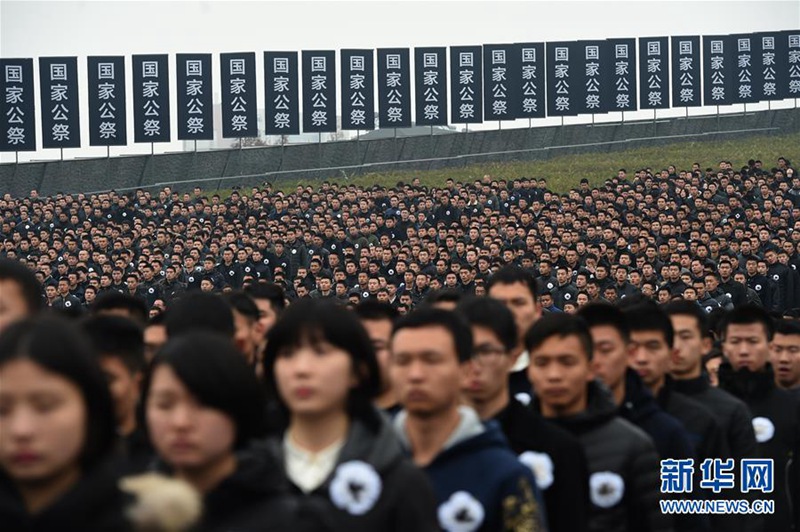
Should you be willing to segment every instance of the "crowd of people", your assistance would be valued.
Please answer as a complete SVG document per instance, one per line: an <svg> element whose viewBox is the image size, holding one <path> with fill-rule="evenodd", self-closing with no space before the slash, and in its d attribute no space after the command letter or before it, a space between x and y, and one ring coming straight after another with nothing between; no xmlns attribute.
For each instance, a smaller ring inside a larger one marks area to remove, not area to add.
<svg viewBox="0 0 800 532"><path fill-rule="evenodd" d="M0 521L11 530L227 530L670 531L800 531L800 260L800 177L783 157L770 170L754 159L738 170L724 160L715 168L622 171L599 187L584 181L564 195L551 192L544 179L483 179L431 189L415 181L388 189L327 182L285 194L269 184L225 197L173 191L42 196L0 198ZM671 514L661 501L774 501L774 512L737 515ZM770 488L722 491L722 465L756 459L771 459ZM676 465L690 466L689 489L670 489Z"/></svg>

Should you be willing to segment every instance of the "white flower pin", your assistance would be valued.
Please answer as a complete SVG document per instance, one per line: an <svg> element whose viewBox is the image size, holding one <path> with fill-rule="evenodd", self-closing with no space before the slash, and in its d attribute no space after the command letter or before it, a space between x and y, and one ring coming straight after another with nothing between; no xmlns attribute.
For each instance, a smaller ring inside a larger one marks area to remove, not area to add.
<svg viewBox="0 0 800 532"><path fill-rule="evenodd" d="M554 480L554 465L550 456L546 453L542 453L531 451L527 451L519 455L519 461L531 469L536 480L537 485L540 490L545 490L551 486Z"/></svg>
<svg viewBox="0 0 800 532"><path fill-rule="evenodd" d="M514 396L517 401L523 405L526 406L530 405L532 399L530 394L523 392L519 392Z"/></svg>
<svg viewBox="0 0 800 532"><path fill-rule="evenodd" d="M619 503L624 495L625 487L624 481L621 476L614 472L607 471L593 473L590 477L590 496L592 503L601 508L609 508Z"/></svg>
<svg viewBox="0 0 800 532"><path fill-rule="evenodd" d="M772 421L768 418L759 416L752 419L752 424L757 442L762 443L769 441L773 438L775 431L775 427Z"/></svg>
<svg viewBox="0 0 800 532"><path fill-rule="evenodd" d="M480 502L469 493L465 491L459 491L452 494L449 499L438 508L438 517L440 526L448 532L472 532L478 529L483 522L485 515L484 509Z"/></svg>
<svg viewBox="0 0 800 532"><path fill-rule="evenodd" d="M372 466L362 461L350 461L339 465L336 469L335 475L330 485L329 492L330 497L335 506L353 515L362 515L370 511L379 498L382 490L382 482L379 475Z"/></svg>

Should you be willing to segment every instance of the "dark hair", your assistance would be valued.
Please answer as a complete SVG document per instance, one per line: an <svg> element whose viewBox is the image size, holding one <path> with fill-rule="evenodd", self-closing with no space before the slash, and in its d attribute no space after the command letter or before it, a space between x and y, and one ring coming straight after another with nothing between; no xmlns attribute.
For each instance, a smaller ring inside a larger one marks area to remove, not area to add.
<svg viewBox="0 0 800 532"><path fill-rule="evenodd" d="M512 284L521 283L526 286L535 302L537 301L538 295L540 293L538 283L535 277L529 272L517 266L509 265L501 268L490 277L487 284L487 294L495 284Z"/></svg>
<svg viewBox="0 0 800 532"><path fill-rule="evenodd" d="M371 340L355 314L337 303L328 300L302 299L291 305L286 309L268 334L264 358L264 373L271 391L277 399L280 411L287 418L282 422L288 422L289 412L279 394L274 373L274 368L279 354L307 343L315 344L324 341L347 352L352 359L353 371L358 377L358 385L351 389L347 404L347 411L350 416L366 422L368 426L376 430L380 421L374 408L372 402L381 389L379 367Z"/></svg>
<svg viewBox="0 0 800 532"><path fill-rule="evenodd" d="M577 313L586 323L589 328L600 326L609 326L615 329L620 335L625 343L629 342L630 338L630 330L627 319L622 311L616 306L606 303L590 303L581 308Z"/></svg>
<svg viewBox="0 0 800 532"><path fill-rule="evenodd" d="M10 259L0 258L0 280L10 280L16 283L19 287L26 304L28 315L36 314L42 306L42 289L41 285L33 272L21 263Z"/></svg>
<svg viewBox="0 0 800 532"><path fill-rule="evenodd" d="M13 360L26 359L40 366L49 372L69 380L79 388L86 408L86 440L80 458L81 465L86 468L92 467L108 456L115 446L117 435L114 408L108 385L99 365L92 353L92 348L73 323L55 316L42 316L21 321L11 325L0 336L0 367Z"/></svg>
<svg viewBox="0 0 800 532"><path fill-rule="evenodd" d="M231 306L233 310L255 321L259 319L260 312L252 296L241 290L233 291L225 295L225 298Z"/></svg>
<svg viewBox="0 0 800 532"><path fill-rule="evenodd" d="M433 291L427 295L423 301L423 304L428 305L434 305L437 303L453 303L458 304L464 295L459 291L454 289L441 289Z"/></svg>
<svg viewBox="0 0 800 532"><path fill-rule="evenodd" d="M525 335L525 348L530 352L539 347L547 340L552 337L565 338L571 336L577 337L588 359L591 360L593 355L593 344L589 327L582 317L562 313L552 313L544 316L533 325Z"/></svg>
<svg viewBox="0 0 800 532"><path fill-rule="evenodd" d="M134 320L143 325L147 322L148 311L145 302L137 297L111 290L98 295L98 296L91 306L91 313L96 314L116 310L125 310Z"/></svg>
<svg viewBox="0 0 800 532"><path fill-rule="evenodd" d="M800 322L795 319L781 319L774 321L774 329L773 334L789 335L793 336L796 335L800 335Z"/></svg>
<svg viewBox="0 0 800 532"><path fill-rule="evenodd" d="M279 316L286 306L284 289L279 285L272 283L253 283L243 290L255 300L268 300L276 314Z"/></svg>
<svg viewBox="0 0 800 532"><path fill-rule="evenodd" d="M375 300L367 299L355 306L354 311L357 317L363 321L372 321L387 320L393 323L399 315L397 310L389 304Z"/></svg>
<svg viewBox="0 0 800 532"><path fill-rule="evenodd" d="M501 341L508 352L512 351L517 345L517 329L512 312L501 302L490 298L474 296L461 301L455 310L465 316L470 325L484 327L488 329Z"/></svg>
<svg viewBox="0 0 800 532"><path fill-rule="evenodd" d="M631 332L638 331L656 331L661 332L667 345L672 348L674 344L674 329L671 321L667 314L659 307L654 303L650 302L639 305L628 307L624 311Z"/></svg>
<svg viewBox="0 0 800 532"><path fill-rule="evenodd" d="M221 411L232 419L236 427L236 437L234 445L237 449L244 447L250 440L267 436L266 399L258 379L228 338L215 332L193 331L170 339L158 352L152 362L143 386L143 406L151 389L154 373L160 365L167 365L195 398L203 405Z"/></svg>
<svg viewBox="0 0 800 532"><path fill-rule="evenodd" d="M750 304L748 304L733 308L723 319L720 329L723 340L727 337L727 330L729 325L734 324L748 325L750 324L759 323L763 325L768 341L771 341L774 333L774 324L767 311L758 306Z"/></svg>
<svg viewBox="0 0 800 532"><path fill-rule="evenodd" d="M229 303L224 299L216 295L200 292L193 292L186 295L173 304L170 310L169 315L165 321L168 337L176 336L193 330L204 331L213 331L233 338L235 331L233 311Z"/></svg>
<svg viewBox="0 0 800 532"><path fill-rule="evenodd" d="M415 329L438 326L446 329L451 336L455 346L457 358L460 363L464 363L472 359L472 335L469 323L463 315L435 307L423 307L402 317L395 323L393 335L403 329Z"/></svg>
<svg viewBox="0 0 800 532"><path fill-rule="evenodd" d="M664 305L663 310L670 316L690 316L696 320L696 324L703 338L710 337L710 334L707 316L705 312L699 305L694 302L682 300L677 300Z"/></svg>
<svg viewBox="0 0 800 532"><path fill-rule="evenodd" d="M88 317L82 324L82 329L92 344L98 356L103 357L109 356L119 358L131 374L142 371L145 365L143 330L140 326L131 320L120 316L112 315L98 315Z"/></svg>

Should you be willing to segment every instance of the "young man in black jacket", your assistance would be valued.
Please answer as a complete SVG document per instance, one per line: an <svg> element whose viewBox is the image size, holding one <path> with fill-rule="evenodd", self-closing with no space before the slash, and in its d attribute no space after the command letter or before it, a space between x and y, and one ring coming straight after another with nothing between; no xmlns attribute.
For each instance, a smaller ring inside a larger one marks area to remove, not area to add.
<svg viewBox="0 0 800 532"><path fill-rule="evenodd" d="M795 319L783 319L775 322L775 333L770 348L771 362L775 372L777 386L790 392L800 399L800 322Z"/></svg>
<svg viewBox="0 0 800 532"><path fill-rule="evenodd" d="M588 492L588 468L581 444L573 435L545 420L510 395L507 375L513 362L511 352L517 343L517 333L513 315L501 302L486 297L473 297L461 302L456 309L470 321L473 338L473 357L464 390L464 397L467 403L475 409L483 421L493 419L499 423L513 451L520 456L521 461L532 468L539 488L543 493L547 511L550 532L581 532L587 530Z"/></svg>
<svg viewBox="0 0 800 532"><path fill-rule="evenodd" d="M582 444L588 461L590 494L589 530L600 532L647 532L672 530L672 519L661 513L659 506L659 457L651 439L641 430L616 415L616 407L607 388L595 381L591 361L593 346L589 328L582 319L565 314L549 314L533 325L526 337L526 346L532 358L528 373L537 397L534 406L547 418L576 435Z"/></svg>
<svg viewBox="0 0 800 532"><path fill-rule="evenodd" d="M775 514L765 516L765 530L792 530L792 505L796 513L800 507L797 490L791 493L786 488L789 483L788 470L793 450L798 447L798 424L800 420L800 410L797 399L791 393L776 387L773 369L769 361L769 343L773 338L774 326L767 312L757 306L745 305L730 312L726 317L721 329L723 354L727 360L719 366L719 386L736 396L748 405L753 416L752 423L758 445L759 457L770 458L774 461L774 492L768 498L775 500Z"/></svg>

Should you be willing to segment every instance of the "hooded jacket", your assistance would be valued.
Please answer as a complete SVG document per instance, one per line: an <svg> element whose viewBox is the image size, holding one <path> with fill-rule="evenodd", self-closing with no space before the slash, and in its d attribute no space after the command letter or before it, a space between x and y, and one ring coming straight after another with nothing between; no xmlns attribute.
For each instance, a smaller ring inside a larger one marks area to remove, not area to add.
<svg viewBox="0 0 800 532"><path fill-rule="evenodd" d="M125 497L117 485L118 480L116 464L106 461L95 466L86 472L81 477L68 491L47 507L33 515L29 514L19 493L8 477L0 470L0 529L17 532L53 532L70 531L93 532L124 532L133 529L124 516Z"/></svg>
<svg viewBox="0 0 800 532"><path fill-rule="evenodd" d="M522 457L527 453L533 452L539 455L531 455L541 463L532 465L538 486L542 492L546 508L550 532L583 532L588 530L588 467L582 446L576 438L565 430L549 422L516 400L512 398L504 409L495 416L494 420L498 422L514 453Z"/></svg>
<svg viewBox="0 0 800 532"><path fill-rule="evenodd" d="M790 462L793 450L798 447L800 416L800 407L796 398L790 393L776 387L774 380L774 374L771 366L768 362L761 371L753 372L747 369L734 370L730 363L724 362L720 365L718 373L720 387L743 401L748 405L753 416L752 421L760 457L774 459L774 491L771 497L775 500L775 514L765 516L765 530L791 531L792 513L792 505L798 511L798 493L788 491Z"/></svg>
<svg viewBox="0 0 800 532"><path fill-rule="evenodd" d="M587 409L576 415L553 418L553 422L569 431L581 441L588 461L589 473L590 501L589 529L598 532L648 532L672 530L672 518L661 513L659 506L659 456L651 439L640 429L617 415L617 409L609 391L595 380L588 384Z"/></svg>
<svg viewBox="0 0 800 532"><path fill-rule="evenodd" d="M498 424L493 421L483 424L473 409L461 406L459 410L461 417L461 422L434 460L423 468L434 488L438 505L439 526L445 530L468 530L490 532L513 531L546 531L544 507L531 469L522 464L510 450ZM405 432L406 412L402 411L395 417L394 425L404 447L411 453L410 442Z"/></svg>
<svg viewBox="0 0 800 532"><path fill-rule="evenodd" d="M377 431L370 428L361 420L353 419L346 441L340 452L334 472L320 486L307 495L303 495L299 488L292 486L293 490L302 500L301 505L309 510L319 522L319 529L338 531L437 531L437 526L434 494L425 475L405 458L402 447L390 423L380 416ZM285 467L282 438L273 437L268 442L268 446L281 467ZM341 466L357 462L366 464L369 468L360 468L360 474L351 479L347 473L353 469ZM358 501L363 497L377 497L368 508L358 506ZM354 489L355 484L366 496ZM377 473L378 480L370 471Z"/></svg>

